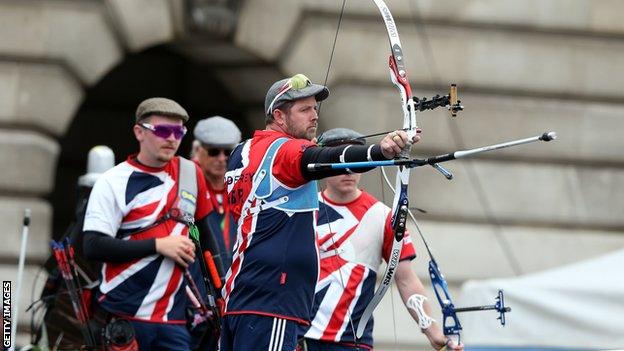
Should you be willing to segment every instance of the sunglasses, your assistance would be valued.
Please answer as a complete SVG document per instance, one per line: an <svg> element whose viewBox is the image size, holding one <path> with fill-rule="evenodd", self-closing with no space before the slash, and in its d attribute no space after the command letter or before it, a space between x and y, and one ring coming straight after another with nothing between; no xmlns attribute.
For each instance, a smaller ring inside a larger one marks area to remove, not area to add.
<svg viewBox="0 0 624 351"><path fill-rule="evenodd" d="M166 124L154 125L147 123L139 123L138 125L145 129L152 131L152 133L158 137L165 139L169 138L172 134L176 140L179 140L185 135L187 131L186 127L179 125L172 125Z"/></svg>
<svg viewBox="0 0 624 351"><path fill-rule="evenodd" d="M228 158L232 151L232 149L220 148L214 148L202 145L204 146L202 147L206 150L207 154L211 157L215 157L218 156L222 153Z"/></svg>

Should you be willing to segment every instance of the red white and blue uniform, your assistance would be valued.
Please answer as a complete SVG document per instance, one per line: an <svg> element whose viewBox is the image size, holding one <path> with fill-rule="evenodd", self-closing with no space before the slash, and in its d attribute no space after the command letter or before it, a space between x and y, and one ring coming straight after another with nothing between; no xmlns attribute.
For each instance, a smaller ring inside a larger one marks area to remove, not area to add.
<svg viewBox="0 0 624 351"><path fill-rule="evenodd" d="M319 274L318 253L315 237L316 217L318 206L316 181L308 181L302 176L300 163L304 150L317 145L309 141L295 138L281 132L265 130L255 132L253 138L237 146L230 156L228 164L228 171L225 176L230 203L230 208L237 222L237 240L234 248L232 264L227 274L222 294L226 303L225 316L248 314L273 317L302 324L309 324L315 285Z"/></svg>
<svg viewBox="0 0 624 351"><path fill-rule="evenodd" d="M377 274L382 258L387 262L392 247L393 233L391 225L391 209L363 190L358 198L348 203L334 203L319 193L318 243L320 247L321 272L317 286L311 326L305 334L305 338L347 345L355 345L353 331L357 326L361 316L373 296ZM373 319L371 318L362 337L358 342L359 346L372 348ZM415 249L408 234L404 239L401 260L411 259L415 258Z"/></svg>
<svg viewBox="0 0 624 351"><path fill-rule="evenodd" d="M153 168L139 164L134 155L100 176L91 193L85 216L84 231L94 231L125 240L137 240L177 235L188 236L188 226L172 219L168 219L155 226L151 226L167 213L174 205L178 197L179 158L175 157L162 168ZM145 322L186 324L185 308L188 304L182 270L174 261L159 254L154 254L138 259L123 263L104 262L101 273L101 282L96 296L102 308L114 314ZM197 222L213 210L207 197L205 181L200 169L196 166L196 174L198 189L195 217ZM196 281L201 282L200 267L197 259L189 268Z"/></svg>

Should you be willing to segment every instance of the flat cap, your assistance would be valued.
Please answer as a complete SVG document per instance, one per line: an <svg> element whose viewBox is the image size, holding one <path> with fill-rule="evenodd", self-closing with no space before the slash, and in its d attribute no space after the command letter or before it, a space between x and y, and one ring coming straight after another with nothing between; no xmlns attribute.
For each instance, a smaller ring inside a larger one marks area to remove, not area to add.
<svg viewBox="0 0 624 351"><path fill-rule="evenodd" d="M137 108L135 116L137 122L142 119L151 115L155 114L172 117L179 118L186 122L189 120L189 116L186 110L176 102L170 99L159 97L147 99L141 102Z"/></svg>
<svg viewBox="0 0 624 351"><path fill-rule="evenodd" d="M195 139L204 144L214 146L229 147L233 147L241 141L241 132L237 126L230 120L220 116L213 116L199 121L195 127L194 134Z"/></svg>
<svg viewBox="0 0 624 351"><path fill-rule="evenodd" d="M351 129L345 128L335 128L326 131L320 135L317 139L317 144L320 146L336 146L349 144L362 145L366 144L362 134L355 131Z"/></svg>

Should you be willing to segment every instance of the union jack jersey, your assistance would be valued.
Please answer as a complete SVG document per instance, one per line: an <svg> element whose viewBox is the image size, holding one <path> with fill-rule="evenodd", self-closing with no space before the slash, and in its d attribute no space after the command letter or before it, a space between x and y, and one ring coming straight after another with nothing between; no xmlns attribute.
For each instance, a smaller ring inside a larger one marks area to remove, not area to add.
<svg viewBox="0 0 624 351"><path fill-rule="evenodd" d="M151 226L174 206L178 196L179 158L175 157L162 168L153 168L139 164L136 160L136 156L132 155L125 161L104 173L95 184L90 196L85 216L83 231L96 231L123 240L138 240L176 235L188 236L188 226L169 218L158 225ZM101 282L96 296L102 308L112 313L134 319L163 323L186 323L185 308L188 304L182 270L174 261L159 254L155 254L124 263L104 262L101 272ZM205 180L200 170L196 165L196 174L198 189L195 217L196 221L200 220L213 210L207 196ZM189 268L193 277L201 277L197 259Z"/></svg>
<svg viewBox="0 0 624 351"><path fill-rule="evenodd" d="M295 139L281 132L264 130L255 132L253 138L237 146L229 157L226 179L231 210L237 223L237 240L234 247L232 264L227 274L222 294L226 302L226 315L243 314L254 314L282 318L309 325L315 285L318 277L318 254L315 237L316 213L318 207L316 181L309 182L302 176L300 163L304 150L316 145L307 140Z"/></svg>
<svg viewBox="0 0 624 351"><path fill-rule="evenodd" d="M387 262L392 247L393 233L391 225L391 209L363 190L361 195L351 202L342 204L335 203L319 193L319 208L317 234L321 260L321 273L316 288L315 297L314 316L310 327L305 334L305 338L349 344L354 344L353 328L357 328L360 318L374 293L377 274L382 258ZM407 232L404 238L401 260L411 259L415 258L415 249ZM359 343L372 347L373 318L371 318Z"/></svg>

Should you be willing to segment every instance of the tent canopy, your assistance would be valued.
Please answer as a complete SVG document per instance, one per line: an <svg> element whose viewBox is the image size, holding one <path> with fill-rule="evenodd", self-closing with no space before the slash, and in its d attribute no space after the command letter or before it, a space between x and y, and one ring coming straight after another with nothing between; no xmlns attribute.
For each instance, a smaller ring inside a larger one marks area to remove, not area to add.
<svg viewBox="0 0 624 351"><path fill-rule="evenodd" d="M458 314L463 327L463 340L468 350L485 349L598 349L624 349L624 249L604 256L542 272L509 279L495 279L483 281L469 281L463 286L458 307L491 304L499 289L503 289L505 294L505 304L513 309L506 315L507 323L505 327L501 327L496 318L496 312L471 312Z"/></svg>

